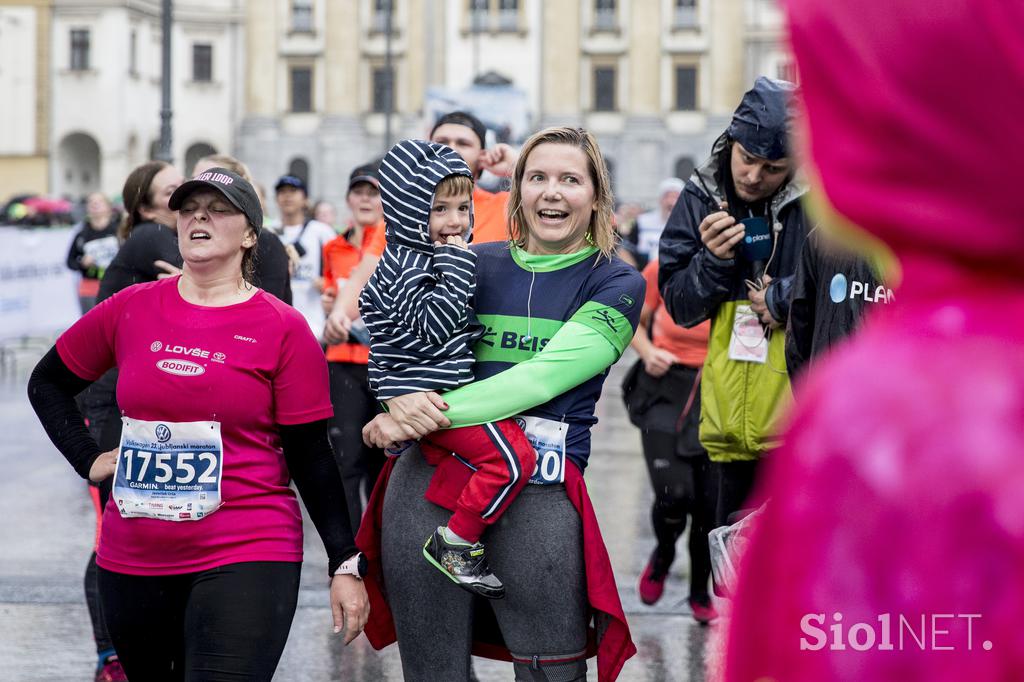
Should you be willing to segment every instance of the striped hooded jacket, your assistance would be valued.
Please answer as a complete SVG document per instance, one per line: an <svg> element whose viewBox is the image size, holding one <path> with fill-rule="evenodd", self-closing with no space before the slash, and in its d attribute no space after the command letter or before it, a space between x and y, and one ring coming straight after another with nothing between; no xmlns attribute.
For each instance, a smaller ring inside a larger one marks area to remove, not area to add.
<svg viewBox="0 0 1024 682"><path fill-rule="evenodd" d="M455 246L435 247L430 240L428 223L437 183L451 175L473 176L458 153L443 145L417 140L403 140L387 153L380 166L380 187L385 217L386 249L359 300L361 315L371 336L368 370L370 388L380 401L408 393L432 390L449 390L473 380L473 344L482 331L468 306L475 289L475 253Z"/></svg>

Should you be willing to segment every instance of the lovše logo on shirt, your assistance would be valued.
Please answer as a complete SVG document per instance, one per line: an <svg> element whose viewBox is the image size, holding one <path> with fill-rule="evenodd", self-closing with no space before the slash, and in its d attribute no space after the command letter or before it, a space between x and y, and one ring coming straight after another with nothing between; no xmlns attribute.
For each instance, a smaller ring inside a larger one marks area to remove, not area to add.
<svg viewBox="0 0 1024 682"><path fill-rule="evenodd" d="M226 354L219 351L214 352L195 346L190 346L154 340L150 345L150 350L155 353L161 352L184 356L191 358L207 359L217 363L223 364L226 359ZM167 373L178 376L198 376L205 373L206 367L190 359L164 358L157 361L156 365L158 369Z"/></svg>

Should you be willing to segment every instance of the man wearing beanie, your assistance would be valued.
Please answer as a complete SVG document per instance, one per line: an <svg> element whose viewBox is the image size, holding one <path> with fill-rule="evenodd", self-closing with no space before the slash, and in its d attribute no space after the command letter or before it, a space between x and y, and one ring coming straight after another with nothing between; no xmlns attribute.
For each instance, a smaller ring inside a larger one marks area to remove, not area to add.
<svg viewBox="0 0 1024 682"><path fill-rule="evenodd" d="M724 525L729 515L741 509L752 488L759 459L778 444L776 426L778 414L791 397L785 362L784 339L793 275L808 228L800 198L806 191L787 146L792 115L791 100L794 88L791 83L761 77L744 96L727 130L715 141L710 158L691 176L669 218L659 245L659 287L667 309L677 323L689 328L711 319L708 353L702 374L700 440L709 455L718 478L717 522Z"/></svg>

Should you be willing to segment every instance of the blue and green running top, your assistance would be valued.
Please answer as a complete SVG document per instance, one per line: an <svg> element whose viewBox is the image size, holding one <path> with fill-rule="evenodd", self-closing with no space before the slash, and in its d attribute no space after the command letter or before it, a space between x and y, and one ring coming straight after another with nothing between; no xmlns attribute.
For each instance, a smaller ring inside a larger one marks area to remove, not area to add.
<svg viewBox="0 0 1024 682"><path fill-rule="evenodd" d="M472 247L477 256L477 284L473 308L485 331L474 347L476 382L444 394L453 428L494 421L519 413L567 423L566 454L584 469L590 452L590 427L597 422L595 408L607 371L627 347L637 327L645 293L645 281L636 270L617 259L607 260L593 246L569 255L535 256L503 243L489 243Z"/></svg>

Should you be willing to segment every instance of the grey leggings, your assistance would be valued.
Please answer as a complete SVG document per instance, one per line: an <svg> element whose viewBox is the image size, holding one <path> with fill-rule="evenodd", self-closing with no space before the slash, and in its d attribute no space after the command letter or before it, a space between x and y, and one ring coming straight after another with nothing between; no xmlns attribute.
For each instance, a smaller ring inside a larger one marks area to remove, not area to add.
<svg viewBox="0 0 1024 682"><path fill-rule="evenodd" d="M567 682L586 679L586 665L583 655L586 643L587 607L580 518L562 486L527 486L505 513L482 537L492 570L506 585L506 598L492 601L476 598L452 582L424 559L421 548L433 530L448 521L452 513L423 499L434 468L426 464L416 446L402 453L389 481L383 508L382 558L387 596L395 621L404 675L406 681L470 680L470 656L474 610L491 608L505 641L515 660L515 679L543 682Z"/></svg>

